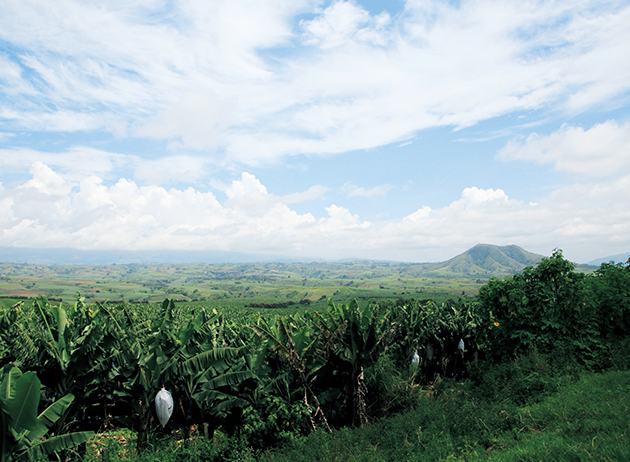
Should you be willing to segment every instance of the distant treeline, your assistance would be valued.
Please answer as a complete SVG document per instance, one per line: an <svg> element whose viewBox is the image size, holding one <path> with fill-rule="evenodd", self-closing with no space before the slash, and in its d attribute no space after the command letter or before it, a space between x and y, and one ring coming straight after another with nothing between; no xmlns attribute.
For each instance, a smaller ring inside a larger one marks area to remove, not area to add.
<svg viewBox="0 0 630 462"><path fill-rule="evenodd" d="M257 308L285 308L296 305L309 305L312 303L310 299L303 299L298 302L293 301L281 302L275 302L267 303L263 302L257 303L251 303L246 307Z"/></svg>

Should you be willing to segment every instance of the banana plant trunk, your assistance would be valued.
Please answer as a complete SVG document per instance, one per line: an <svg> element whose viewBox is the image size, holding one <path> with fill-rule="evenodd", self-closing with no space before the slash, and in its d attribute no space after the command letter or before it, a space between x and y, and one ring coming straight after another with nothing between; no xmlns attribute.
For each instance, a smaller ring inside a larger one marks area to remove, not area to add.
<svg viewBox="0 0 630 462"><path fill-rule="evenodd" d="M147 444L147 435L149 424L150 414L149 410L149 406L143 402L141 406L142 413L139 431L138 430L137 444L136 448L138 453L142 452L146 448Z"/></svg>
<svg viewBox="0 0 630 462"><path fill-rule="evenodd" d="M315 394L307 383L303 381L304 389L304 403L307 409L309 414L309 418L313 431L317 431L318 427L317 422L318 420L322 422L326 431L332 434L332 430L321 407L320 403ZM313 403L315 406L315 411L313 411L313 408L308 401L308 394L310 393Z"/></svg>
<svg viewBox="0 0 630 462"><path fill-rule="evenodd" d="M354 418L358 425L362 426L368 423L368 418L366 402L367 390L364 374L363 366L361 366L355 380L353 393L355 414Z"/></svg>

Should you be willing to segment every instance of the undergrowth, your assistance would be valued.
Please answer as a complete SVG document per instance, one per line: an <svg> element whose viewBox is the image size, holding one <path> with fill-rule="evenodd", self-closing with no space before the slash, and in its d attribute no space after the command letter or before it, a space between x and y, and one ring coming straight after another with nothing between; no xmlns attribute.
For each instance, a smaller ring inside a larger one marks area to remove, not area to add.
<svg viewBox="0 0 630 462"><path fill-rule="evenodd" d="M360 428L339 428L330 433L319 431L306 436L285 439L283 446L265 450L255 448L245 432L229 435L219 428L210 440L199 436L187 439L153 435L150 447L140 454L134 452L133 434L101 435L88 452L86 460L103 460L103 448L107 448L107 459L112 462L143 461L149 462L192 461L351 461L553 461L630 460L630 371L613 370L597 373L584 369L574 370L569 362L555 364L546 356L534 351L499 366L481 362L472 367L468 380L440 379L429 386L421 387L415 384L412 371L395 374L388 362L378 364L372 375L371 385L380 384L382 394L392 400L374 404L388 406L384 415L396 408L399 414L377 420Z"/></svg>
<svg viewBox="0 0 630 462"><path fill-rule="evenodd" d="M272 462L293 461L443 461L449 460L476 461L553 461L630 460L630 372L584 373L577 383L563 377L556 393L530 405L520 406L507 397L500 401L476 398L466 383L446 383L438 396L426 395L420 399L418 409L385 419L360 429L341 429L330 435L318 433L278 450L264 453L259 460Z"/></svg>

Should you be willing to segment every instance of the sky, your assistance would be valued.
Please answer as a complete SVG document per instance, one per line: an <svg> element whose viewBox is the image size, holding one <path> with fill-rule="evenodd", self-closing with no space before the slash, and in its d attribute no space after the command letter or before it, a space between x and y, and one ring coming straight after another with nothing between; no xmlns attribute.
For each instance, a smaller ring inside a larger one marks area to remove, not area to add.
<svg viewBox="0 0 630 462"><path fill-rule="evenodd" d="M545 256L560 248L567 258L578 263L630 251L630 1L571 0L362 0L342 1L298 0L0 0L0 247L71 248L86 250L210 250L331 260L357 258L417 262L444 261L479 243L517 246Z"/></svg>

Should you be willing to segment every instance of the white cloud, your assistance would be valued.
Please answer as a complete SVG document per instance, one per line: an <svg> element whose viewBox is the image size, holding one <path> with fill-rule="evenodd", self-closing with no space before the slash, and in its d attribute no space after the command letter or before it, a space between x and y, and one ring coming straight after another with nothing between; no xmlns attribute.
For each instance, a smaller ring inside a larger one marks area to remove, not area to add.
<svg viewBox="0 0 630 462"><path fill-rule="evenodd" d="M139 181L154 184L167 184L175 181L193 184L209 174L215 165L213 159L197 155L177 155L162 157L154 159L144 159L136 155L119 154L83 146L74 146L62 152L46 152L25 148L0 149L0 169L7 171L21 171L28 170L34 162L40 162L57 169L60 175L67 179L78 182L87 177L96 176L110 180L122 176L130 176Z"/></svg>
<svg viewBox="0 0 630 462"><path fill-rule="evenodd" d="M30 171L33 176L31 180L27 181L21 188L25 190L31 189L43 194L53 196L67 196L70 192L72 188L72 185L68 184L63 178L43 163L39 162L35 162L31 167Z"/></svg>
<svg viewBox="0 0 630 462"><path fill-rule="evenodd" d="M324 194L328 191L327 187L320 185L315 185L310 188L305 192L289 194L282 197L282 202L286 204L299 203L316 199L323 198Z"/></svg>
<svg viewBox="0 0 630 462"><path fill-rule="evenodd" d="M31 86L23 77L22 72L22 68L5 54L0 52L0 89L6 94L34 94L35 92Z"/></svg>
<svg viewBox="0 0 630 462"><path fill-rule="evenodd" d="M547 136L543 136L533 133L523 142L511 141L499 152L498 157L505 160L521 160L554 164L556 170L564 172L593 177L616 176L625 175L630 172L630 123L619 125L614 119L600 124L596 124L586 131L581 127L575 127L564 124L561 129Z"/></svg>
<svg viewBox="0 0 630 462"><path fill-rule="evenodd" d="M189 183L195 183L207 174L207 168L211 161L205 157L195 156L178 155L152 160L143 160L138 162L134 177L139 180L154 184L162 184L174 181Z"/></svg>
<svg viewBox="0 0 630 462"><path fill-rule="evenodd" d="M137 129L136 133L141 136L148 136L160 139L181 138L183 145L196 149L217 148L223 134L230 124L232 103L221 99L209 92L202 92L194 93L190 92L183 95L179 101L155 120L144 126Z"/></svg>
<svg viewBox="0 0 630 462"><path fill-rule="evenodd" d="M317 45L323 49L332 48L346 43L351 40L367 41L383 46L388 40L384 29L390 21L389 15L385 12L374 18L364 9L351 2L343 1L335 1L314 19L309 21L303 21L301 25L305 32L304 43L308 45Z"/></svg>
<svg viewBox="0 0 630 462"><path fill-rule="evenodd" d="M107 152L89 147L81 146L74 146L63 152L46 152L25 148L0 149L0 168L7 170L28 170L32 164L39 162L61 170L63 176L76 181L91 175L105 176L117 170L137 166L141 161L137 156L133 156Z"/></svg>
<svg viewBox="0 0 630 462"><path fill-rule="evenodd" d="M357 214L353 215L347 208L335 205L331 205L325 209L329 215L329 219L320 219L319 224L319 229L326 235L342 233L344 229L357 229L355 228L365 229L369 228L370 224L369 222L361 222L360 218Z"/></svg>
<svg viewBox="0 0 630 462"><path fill-rule="evenodd" d="M462 198L461 202L465 204L499 203L508 201L508 198L504 191L500 189L495 190L491 189L484 190L476 187L471 187L464 190L462 194Z"/></svg>
<svg viewBox="0 0 630 462"><path fill-rule="evenodd" d="M509 198L502 189L465 188L459 198L447 206L436 209L423 205L403 219L369 223L345 207L333 204L325 208L329 216L316 219L310 213L300 214L289 208L285 199L274 195L254 176L245 172L226 189L227 199L222 205L212 193L203 193L191 188L183 190L138 185L133 181L122 179L108 187L96 176L87 177L78 182L67 180L43 163L37 161L31 168L32 178L15 187L0 188L0 246L37 247L71 247L87 249L206 249L272 253L293 256L331 258L357 257L395 259L407 261L442 261L480 242L502 245L517 244L531 251L548 254L556 247L562 248L569 259L582 261L627 250L630 246L630 211L622 198L630 197L630 174L605 183L575 184L558 189L536 205ZM304 196L316 195L307 191Z"/></svg>
<svg viewBox="0 0 630 462"><path fill-rule="evenodd" d="M0 132L0 142L4 142L5 140L9 139L13 136L15 136L15 134L14 133L6 132Z"/></svg>
<svg viewBox="0 0 630 462"><path fill-rule="evenodd" d="M374 198L380 196L385 196L393 187L393 185L386 184L384 185L379 185L369 189L364 189L366 188L356 186L350 182L345 183L341 189L346 192L349 197L357 196L369 198Z"/></svg>
<svg viewBox="0 0 630 462"><path fill-rule="evenodd" d="M439 126L463 127L514 111L545 108L575 113L594 106L611 104L630 89L630 6L623 2L602 4L590 2L501 2L482 0L462 2L408 1L404 11L393 18L385 14L373 16L354 2L335 1L326 8L318 10L319 1L213 1L88 3L68 0L53 3L35 0L6 0L0 20L0 38L21 52L2 55L3 78L11 88L12 98L3 100L0 113L11 129L70 131L105 129L124 136L129 125L131 134L173 140L172 149L216 150L229 159L253 165L297 153L337 153L407 140L420 129ZM311 20L295 25L298 14L316 12Z"/></svg>

